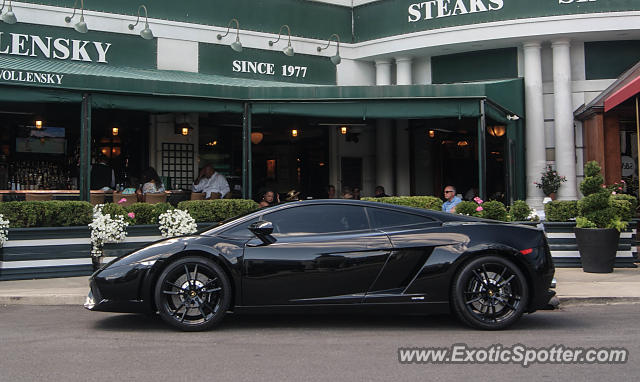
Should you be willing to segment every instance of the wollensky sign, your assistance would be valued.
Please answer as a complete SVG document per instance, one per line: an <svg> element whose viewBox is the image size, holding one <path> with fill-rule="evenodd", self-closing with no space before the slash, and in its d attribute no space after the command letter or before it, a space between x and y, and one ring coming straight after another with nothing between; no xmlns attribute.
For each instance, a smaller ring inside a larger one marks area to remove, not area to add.
<svg viewBox="0 0 640 382"><path fill-rule="evenodd" d="M0 32L0 54L63 60L67 60L87 62L108 63L107 55L112 44L103 42L50 37L26 34Z"/></svg>

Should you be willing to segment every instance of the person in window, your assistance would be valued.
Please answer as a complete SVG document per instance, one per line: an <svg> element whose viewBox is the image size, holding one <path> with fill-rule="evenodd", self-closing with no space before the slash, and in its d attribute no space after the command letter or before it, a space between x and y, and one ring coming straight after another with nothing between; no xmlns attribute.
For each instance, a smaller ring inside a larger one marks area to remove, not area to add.
<svg viewBox="0 0 640 382"><path fill-rule="evenodd" d="M447 212L455 213L455 209L457 204L458 204L462 201L456 194L456 190L454 186L449 185L444 188L444 195L445 201L442 206L442 211Z"/></svg>
<svg viewBox="0 0 640 382"><path fill-rule="evenodd" d="M361 189L358 187L354 187L352 191L353 197L353 199L360 200L361 198Z"/></svg>
<svg viewBox="0 0 640 382"><path fill-rule="evenodd" d="M336 198L336 190L334 185L328 185L327 190L327 198L330 199Z"/></svg>
<svg viewBox="0 0 640 382"><path fill-rule="evenodd" d="M159 176L156 171L153 167L147 167L142 173L142 180L143 184L142 189L142 194L153 193L160 193L165 192L165 187L161 181Z"/></svg>
<svg viewBox="0 0 640 382"><path fill-rule="evenodd" d="M353 199L353 195L350 187L346 186L344 186L342 192L342 199Z"/></svg>
<svg viewBox="0 0 640 382"><path fill-rule="evenodd" d="M275 205L279 203L279 195L273 191L270 190L265 192L260 203L259 202L260 207L267 207Z"/></svg>
<svg viewBox="0 0 640 382"><path fill-rule="evenodd" d="M200 172L198 177L194 182L192 188L193 192L205 192L205 199L217 199L224 198L225 196L230 190L229 184L224 176L216 171L211 165L207 164Z"/></svg>
<svg viewBox="0 0 640 382"><path fill-rule="evenodd" d="M385 191L384 187L380 185L377 185L374 191L374 196L377 198L386 197L390 196L386 194Z"/></svg>
<svg viewBox="0 0 640 382"><path fill-rule="evenodd" d="M108 165L106 156L100 153L97 163L91 166L91 189L96 190L101 189L106 191L115 187L115 175L114 171L111 166Z"/></svg>

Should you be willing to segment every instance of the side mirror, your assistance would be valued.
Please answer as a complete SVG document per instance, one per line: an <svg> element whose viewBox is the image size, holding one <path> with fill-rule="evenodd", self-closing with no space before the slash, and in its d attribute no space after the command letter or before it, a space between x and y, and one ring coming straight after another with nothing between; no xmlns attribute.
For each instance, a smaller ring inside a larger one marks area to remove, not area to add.
<svg viewBox="0 0 640 382"><path fill-rule="evenodd" d="M248 226L248 229L262 241L266 245L272 244L276 242L276 240L271 234L273 231L273 224L268 221L258 221L253 223Z"/></svg>

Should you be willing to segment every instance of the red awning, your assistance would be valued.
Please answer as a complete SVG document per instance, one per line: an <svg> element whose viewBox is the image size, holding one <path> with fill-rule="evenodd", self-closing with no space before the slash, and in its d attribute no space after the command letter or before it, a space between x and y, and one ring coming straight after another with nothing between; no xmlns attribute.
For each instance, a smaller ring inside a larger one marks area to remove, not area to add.
<svg viewBox="0 0 640 382"><path fill-rule="evenodd" d="M605 112L607 112L639 93L640 93L640 76L632 81L621 88L604 100L604 108Z"/></svg>

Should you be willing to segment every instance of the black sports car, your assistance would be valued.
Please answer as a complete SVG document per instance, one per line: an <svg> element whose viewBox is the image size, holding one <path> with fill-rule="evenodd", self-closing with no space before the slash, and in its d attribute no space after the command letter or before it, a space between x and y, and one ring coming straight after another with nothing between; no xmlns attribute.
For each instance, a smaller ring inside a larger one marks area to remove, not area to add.
<svg viewBox="0 0 640 382"><path fill-rule="evenodd" d="M514 323L524 313L543 308L554 294L550 289L554 272L554 267L544 232L533 227L495 222L453 214L370 202L346 200L315 200L288 203L256 211L233 219L196 235L162 240L114 260L93 274L90 279L90 290L85 307L91 310L119 312L158 312L163 320L180 329L190 331L209 329L219 323L226 312L272 311L305 312L385 311L401 313L426 314L453 312L464 323L479 329L502 329Z"/></svg>

